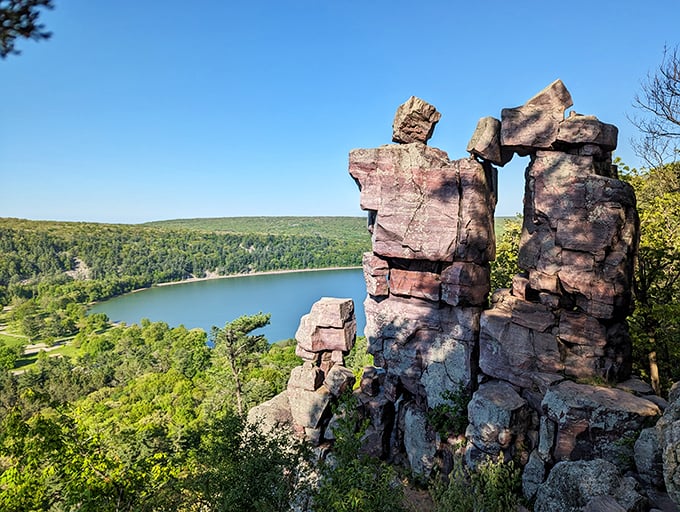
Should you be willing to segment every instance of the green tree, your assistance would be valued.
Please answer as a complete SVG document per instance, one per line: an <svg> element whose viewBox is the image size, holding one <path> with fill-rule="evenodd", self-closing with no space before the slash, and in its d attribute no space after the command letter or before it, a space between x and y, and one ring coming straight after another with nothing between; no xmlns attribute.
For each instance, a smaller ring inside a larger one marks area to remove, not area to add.
<svg viewBox="0 0 680 512"><path fill-rule="evenodd" d="M522 229L522 221L520 216L516 218L506 220L503 224L503 232L499 235L496 246L496 259L491 264L491 292L501 288L512 288L512 278L521 271L518 266L518 259L520 238Z"/></svg>
<svg viewBox="0 0 680 512"><path fill-rule="evenodd" d="M0 57L5 58L10 54L17 54L21 53L15 47L17 38L25 38L38 40L51 38L51 33L46 31L44 25L38 22L41 8L53 9L53 4L52 0L0 0Z"/></svg>
<svg viewBox="0 0 680 512"><path fill-rule="evenodd" d="M242 377L244 370L268 349L268 343L264 335L251 335L252 331L265 326L269 324L271 315L260 313L250 316L242 316L228 323L222 328L212 326L210 339L214 344L215 355L219 361L224 362L228 367L235 390L237 405L238 414L244 414L243 393L243 381Z"/></svg>
<svg viewBox="0 0 680 512"><path fill-rule="evenodd" d="M637 370L648 376L657 393L674 381L680 379L680 370L675 362L680 356L680 161L653 169L640 171L629 168L619 162L623 177L635 188L640 219L640 240L633 286L636 303L636 310L629 320L634 344L634 365Z"/></svg>

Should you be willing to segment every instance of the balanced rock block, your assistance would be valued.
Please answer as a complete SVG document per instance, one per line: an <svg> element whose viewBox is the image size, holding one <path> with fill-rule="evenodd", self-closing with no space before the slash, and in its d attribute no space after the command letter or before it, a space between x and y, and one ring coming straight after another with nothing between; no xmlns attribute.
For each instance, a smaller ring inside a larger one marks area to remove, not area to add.
<svg viewBox="0 0 680 512"><path fill-rule="evenodd" d="M521 155L526 155L538 149L547 149L552 147L557 138L560 123L564 120L564 113L573 103L571 96L561 80L556 80L521 106L502 110L500 142L503 147L511 149Z"/></svg>
<svg viewBox="0 0 680 512"><path fill-rule="evenodd" d="M393 124L393 142L405 144L416 142L425 143L431 138L436 124L441 119L441 115L434 106L415 96L411 96L406 102L398 107Z"/></svg>
<svg viewBox="0 0 680 512"><path fill-rule="evenodd" d="M496 165L503 166L509 162L512 158L513 152L501 146L500 137L501 122L495 118L488 116L480 119L469 143L468 142L467 151L472 154L490 162Z"/></svg>
<svg viewBox="0 0 680 512"><path fill-rule="evenodd" d="M356 324L353 301L349 299L322 298L312 306L310 313L302 317L296 335L296 339L301 350L308 353L314 353L326 351L337 351L348 352L353 346L356 336Z"/></svg>

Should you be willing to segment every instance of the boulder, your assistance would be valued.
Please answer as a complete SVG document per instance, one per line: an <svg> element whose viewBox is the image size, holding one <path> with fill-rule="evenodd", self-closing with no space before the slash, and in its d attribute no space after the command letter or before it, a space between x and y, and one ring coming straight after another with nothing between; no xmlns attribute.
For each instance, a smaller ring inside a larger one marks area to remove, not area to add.
<svg viewBox="0 0 680 512"><path fill-rule="evenodd" d="M599 500L613 499L625 512L636 512L645 510L646 499L638 493L635 481L630 478L621 478L615 464L599 459L587 461L569 461L559 462L551 471L546 481L538 487L534 508L534 512L581 512L588 506L593 507L598 506ZM595 503L589 505L594 498L600 498ZM612 512L618 508L611 508Z"/></svg>
<svg viewBox="0 0 680 512"><path fill-rule="evenodd" d="M660 489L664 487L662 448L660 441L660 432L654 427L649 427L641 431L634 445L634 456L635 464L640 480L646 484Z"/></svg>
<svg viewBox="0 0 680 512"><path fill-rule="evenodd" d="M551 148L557 137L559 129L559 125L564 119L565 110L573 105L572 98L561 80L557 80L526 102L523 106L502 110L500 142L502 146L524 155L540 148Z"/></svg>
<svg viewBox="0 0 680 512"><path fill-rule="evenodd" d="M595 145L606 151L611 151L615 150L617 145L618 131L616 126L600 122L595 116L583 115L573 113L559 124L556 141L559 146L591 145Z"/></svg>
<svg viewBox="0 0 680 512"><path fill-rule="evenodd" d="M259 426L262 431L266 433L273 432L279 432L283 429L290 429L293 422L287 391L284 391L271 399L259 405L252 408L248 411L247 418L248 423Z"/></svg>
<svg viewBox="0 0 680 512"><path fill-rule="evenodd" d="M530 411L526 400L521 397L509 383L501 381L490 381L480 385L468 405L468 417L470 422L465 433L467 439L482 453L494 457L502 451L511 454L515 443L522 438L530 422Z"/></svg>
<svg viewBox="0 0 680 512"><path fill-rule="evenodd" d="M321 327L344 328L346 324L354 319L354 304L352 299L323 297L313 304L310 313L311 321L317 326Z"/></svg>
<svg viewBox="0 0 680 512"><path fill-rule="evenodd" d="M351 370L341 365L335 364L329 370L323 383L332 395L339 398L346 390L351 389L355 382L356 378Z"/></svg>
<svg viewBox="0 0 680 512"><path fill-rule="evenodd" d="M633 459L632 443L637 439L637 433L661 414L658 407L649 401L618 389L580 384L569 381L564 381L550 388L543 399L542 406L545 416L556 424L557 428L555 444L552 455L556 461L602 458L620 466L628 465Z"/></svg>
<svg viewBox="0 0 680 512"><path fill-rule="evenodd" d="M320 387L324 382L324 375L320 368L309 362L305 362L302 366L295 367L291 371L287 386L289 388L296 388L310 391L314 391Z"/></svg>
<svg viewBox="0 0 680 512"><path fill-rule="evenodd" d="M416 142L425 143L429 140L433 133L435 125L441 119L441 115L434 106L415 96L411 96L406 102L398 107L393 123L393 142L405 144Z"/></svg>
<svg viewBox="0 0 680 512"><path fill-rule="evenodd" d="M492 117L484 117L479 120L471 139L467 147L468 152L485 160L487 160L496 165L503 166L511 160L513 155L512 151L503 148L500 143L500 137L501 121Z"/></svg>
<svg viewBox="0 0 680 512"><path fill-rule="evenodd" d="M332 396L327 388L322 386L315 391L309 391L298 388L288 388L287 393L292 417L295 424L304 427L308 427L314 429L320 427L322 419L329 409L329 407Z"/></svg>
<svg viewBox="0 0 680 512"><path fill-rule="evenodd" d="M341 299L324 297L313 305L309 314L303 316L295 336L300 350L302 354L329 351L335 351L348 352L353 346L356 336L356 322L354 314L354 307L352 299ZM309 360L309 357L302 357Z"/></svg>

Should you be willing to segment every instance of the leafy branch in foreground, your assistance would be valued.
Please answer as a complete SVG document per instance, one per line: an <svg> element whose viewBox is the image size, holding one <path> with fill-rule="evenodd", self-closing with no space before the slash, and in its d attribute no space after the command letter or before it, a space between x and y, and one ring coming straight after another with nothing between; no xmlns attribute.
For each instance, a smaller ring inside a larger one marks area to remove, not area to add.
<svg viewBox="0 0 680 512"><path fill-rule="evenodd" d="M38 40L51 38L51 32L45 31L44 25L38 22L40 14L40 8L53 9L52 0L0 0L0 57L5 58L11 54L17 54L21 52L15 48L17 38L24 38Z"/></svg>

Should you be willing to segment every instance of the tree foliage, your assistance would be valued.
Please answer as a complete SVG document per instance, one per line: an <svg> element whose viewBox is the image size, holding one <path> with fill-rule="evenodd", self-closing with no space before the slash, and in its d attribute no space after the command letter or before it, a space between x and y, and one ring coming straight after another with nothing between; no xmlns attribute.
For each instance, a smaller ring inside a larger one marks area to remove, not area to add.
<svg viewBox="0 0 680 512"><path fill-rule="evenodd" d="M669 384L680 379L680 370L675 362L680 354L680 161L647 170L635 170L622 165L623 177L635 188L640 219L640 240L633 286L637 308L629 321L634 342L633 351L635 369L651 380L657 391L667 388Z"/></svg>
<svg viewBox="0 0 680 512"><path fill-rule="evenodd" d="M224 373L225 355L209 347L206 332L145 320L139 325L112 327L103 332L84 328L76 339L82 350L77 358L41 356L35 366L21 375L0 371L0 510L197 510L198 503L201 510L284 510L293 495L299 491L299 473L305 466L306 455L299 445L280 435L265 435L243 419L232 400L216 401L216 397L234 395L234 383L210 378L211 373ZM278 392L287 380L291 367L301 364L289 342L271 346L257 344L262 356L250 359L248 349L237 360L244 389L244 404L255 404L247 387L251 381L274 379L271 389ZM252 329L268 320L268 314L238 319L227 324L239 337L248 336Z"/></svg>
<svg viewBox="0 0 680 512"><path fill-rule="evenodd" d="M501 288L512 288L512 278L521 271L518 265L519 245L522 228L522 223L521 216L513 219L507 219L503 224L503 230L498 238L496 248L496 259L491 264L491 292Z"/></svg>
<svg viewBox="0 0 680 512"><path fill-rule="evenodd" d="M262 353L266 351L268 343L264 335L253 335L252 332L269 324L271 315L261 313L251 316L242 316L228 323L222 328L212 327L210 338L214 345L214 353L227 367L234 386L237 404L237 409L240 415L244 413L243 394L243 383L242 376L246 368L258 360Z"/></svg>
<svg viewBox="0 0 680 512"><path fill-rule="evenodd" d="M40 9L44 8L53 9L53 0L0 0L0 57L5 58L11 54L17 54L21 52L15 48L17 38L24 38L38 40L48 39L51 35L39 21Z"/></svg>

